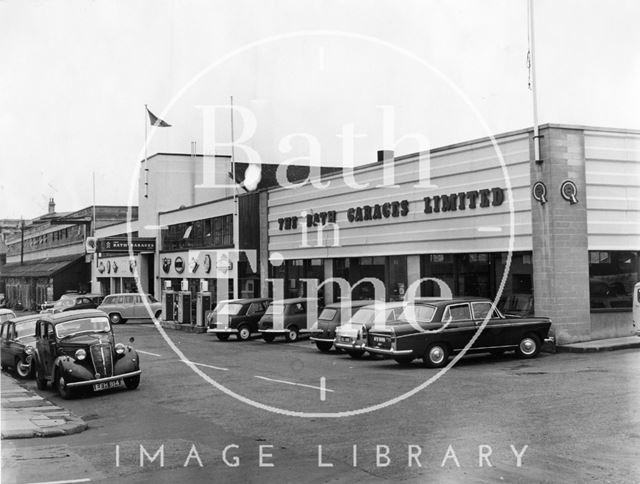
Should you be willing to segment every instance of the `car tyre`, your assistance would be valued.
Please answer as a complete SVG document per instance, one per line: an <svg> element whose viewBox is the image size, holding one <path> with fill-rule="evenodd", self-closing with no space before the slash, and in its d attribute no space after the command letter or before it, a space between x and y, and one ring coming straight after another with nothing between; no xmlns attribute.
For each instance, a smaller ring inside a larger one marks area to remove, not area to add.
<svg viewBox="0 0 640 484"><path fill-rule="evenodd" d="M237 332L238 340L242 341L246 341L250 339L251 333L251 332L248 326L244 325L243 325L238 328L238 334Z"/></svg>
<svg viewBox="0 0 640 484"><path fill-rule="evenodd" d="M227 341L229 338L229 334L225 333L216 333L216 337L221 341Z"/></svg>
<svg viewBox="0 0 640 484"><path fill-rule="evenodd" d="M287 333L285 334L285 338L287 342L294 342L298 341L299 337L299 331L297 327L293 326L287 329Z"/></svg>
<svg viewBox="0 0 640 484"><path fill-rule="evenodd" d="M345 350L350 357L354 359L360 359L364 356L365 352L364 350Z"/></svg>
<svg viewBox="0 0 640 484"><path fill-rule="evenodd" d="M66 400L72 398L72 390L66 386L66 383L63 376L61 376L57 372L55 382L56 380L56 388L62 399Z"/></svg>
<svg viewBox="0 0 640 484"><path fill-rule="evenodd" d="M540 351L541 347L540 338L536 335L531 333L524 336L520 341L516 350L516 353L518 357L526 359L535 357Z"/></svg>
<svg viewBox="0 0 640 484"><path fill-rule="evenodd" d="M262 336L265 342L270 343L274 341L275 337L275 335L266 333L265 332Z"/></svg>
<svg viewBox="0 0 640 484"><path fill-rule="evenodd" d="M140 375L137 375L132 377L126 378L123 379L125 385L128 390L134 390L139 387L140 379Z"/></svg>
<svg viewBox="0 0 640 484"><path fill-rule="evenodd" d="M36 364L35 367L35 375L36 385L39 390L45 390L47 386L47 382L38 364Z"/></svg>
<svg viewBox="0 0 640 484"><path fill-rule="evenodd" d="M315 343L317 347L320 351L324 353L328 353L331 349L333 345L333 343L332 342L328 342L316 341Z"/></svg>
<svg viewBox="0 0 640 484"><path fill-rule="evenodd" d="M109 319L111 323L112 324L119 324L124 322L120 314L116 313L112 313L109 315Z"/></svg>
<svg viewBox="0 0 640 484"><path fill-rule="evenodd" d="M32 373L32 367L31 363L27 364L23 363L20 358L16 358L15 367L16 372L17 376L21 379L26 379L30 377Z"/></svg>
<svg viewBox="0 0 640 484"><path fill-rule="evenodd" d="M409 366L412 362L414 358L412 357L395 357L394 359L399 365L404 366Z"/></svg>
<svg viewBox="0 0 640 484"><path fill-rule="evenodd" d="M428 347L423 358L423 360L426 366L432 368L438 368L442 367L446 365L449 357L449 349L445 344L441 343L431 343Z"/></svg>

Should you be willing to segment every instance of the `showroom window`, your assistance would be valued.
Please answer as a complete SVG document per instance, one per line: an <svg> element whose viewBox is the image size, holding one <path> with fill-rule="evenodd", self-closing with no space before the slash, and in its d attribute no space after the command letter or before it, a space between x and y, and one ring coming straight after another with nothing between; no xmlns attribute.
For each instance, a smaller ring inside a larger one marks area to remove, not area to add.
<svg viewBox="0 0 640 484"><path fill-rule="evenodd" d="M638 280L639 266L639 253L632 251L589 251L589 273L590 307L592 311L598 312L603 311L630 310L632 306L632 293L634 285Z"/></svg>

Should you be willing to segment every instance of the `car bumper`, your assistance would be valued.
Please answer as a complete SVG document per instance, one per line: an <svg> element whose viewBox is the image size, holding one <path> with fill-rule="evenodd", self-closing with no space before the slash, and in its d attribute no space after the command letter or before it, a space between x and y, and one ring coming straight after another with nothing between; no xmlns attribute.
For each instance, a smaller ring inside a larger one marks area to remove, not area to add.
<svg viewBox="0 0 640 484"><path fill-rule="evenodd" d="M345 350L366 350L364 342L357 342L357 341L349 343L347 342L334 341L334 346L337 348Z"/></svg>
<svg viewBox="0 0 640 484"><path fill-rule="evenodd" d="M371 353L384 355L391 356L408 356L412 354L414 350L403 350L387 349L372 347L365 346L364 349Z"/></svg>
<svg viewBox="0 0 640 484"><path fill-rule="evenodd" d="M275 334L284 334L288 333L288 330L286 329L260 329L259 331L260 333Z"/></svg>
<svg viewBox="0 0 640 484"><path fill-rule="evenodd" d="M209 333L228 334L237 334L239 330L232 328L210 328L205 332Z"/></svg>
<svg viewBox="0 0 640 484"><path fill-rule="evenodd" d="M311 336L310 339L312 341L319 342L334 343L334 338L330 338L318 336Z"/></svg>
<svg viewBox="0 0 640 484"><path fill-rule="evenodd" d="M103 378L74 382L67 383L66 386L72 388L86 386L120 379L133 377L141 374L141 370L137 370L135 371Z"/></svg>
<svg viewBox="0 0 640 484"><path fill-rule="evenodd" d="M552 344L552 345L555 344L555 337L551 336L550 336L546 338L545 338L543 342L545 343Z"/></svg>

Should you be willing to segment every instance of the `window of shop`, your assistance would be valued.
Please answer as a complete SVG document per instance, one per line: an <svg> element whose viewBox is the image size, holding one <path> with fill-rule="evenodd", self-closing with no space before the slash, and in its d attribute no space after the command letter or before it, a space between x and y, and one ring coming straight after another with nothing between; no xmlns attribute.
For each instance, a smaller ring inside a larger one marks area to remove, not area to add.
<svg viewBox="0 0 640 484"><path fill-rule="evenodd" d="M471 253L469 254L429 254L421 257L421 277L431 277L439 279L448 285L454 296L475 296L493 299L496 295L505 273L508 253ZM503 313L522 315L532 315L534 310L532 277L533 271L530 252L514 252L512 256L504 288L498 306ZM421 283L421 296L440 296L440 291L438 285L431 281Z"/></svg>
<svg viewBox="0 0 640 484"><path fill-rule="evenodd" d="M593 312L624 310L631 310L632 304L632 295L634 284L639 281L639 252L627 251L589 251L589 273L590 307Z"/></svg>
<svg viewBox="0 0 640 484"><path fill-rule="evenodd" d="M171 225L162 231L162 250L193 249L224 248L233 246L233 215L225 215L223 216Z"/></svg>

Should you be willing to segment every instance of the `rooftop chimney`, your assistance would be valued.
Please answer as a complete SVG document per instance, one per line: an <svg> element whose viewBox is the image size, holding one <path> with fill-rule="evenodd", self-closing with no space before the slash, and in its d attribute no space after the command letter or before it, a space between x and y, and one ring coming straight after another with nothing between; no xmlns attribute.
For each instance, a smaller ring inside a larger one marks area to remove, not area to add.
<svg viewBox="0 0 640 484"><path fill-rule="evenodd" d="M55 213L55 203L53 198L50 198L48 206L48 214L52 214Z"/></svg>

